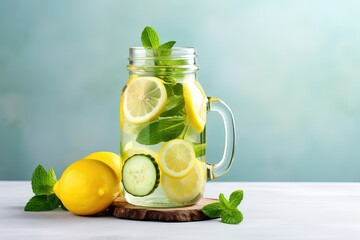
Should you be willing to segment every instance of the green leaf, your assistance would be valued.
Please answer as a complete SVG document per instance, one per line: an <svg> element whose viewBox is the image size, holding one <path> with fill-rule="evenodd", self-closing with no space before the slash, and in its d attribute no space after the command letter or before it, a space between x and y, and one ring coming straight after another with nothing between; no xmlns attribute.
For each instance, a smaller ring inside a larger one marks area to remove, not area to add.
<svg viewBox="0 0 360 240"><path fill-rule="evenodd" d="M236 224L240 223L243 219L243 215L242 214L237 208L243 198L243 191L241 190L235 190L230 196L230 201L228 201L225 197L223 193L219 193L219 202L209 204L203 207L202 210L205 214L211 218L220 217L221 217L221 222L229 224Z"/></svg>
<svg viewBox="0 0 360 240"><path fill-rule="evenodd" d="M170 49L175 45L176 41L169 41L167 42L162 44L157 48L162 49Z"/></svg>
<svg viewBox="0 0 360 240"><path fill-rule="evenodd" d="M36 196L37 195L49 195L53 193L53 187L56 182L56 176L54 171L53 168L50 168L49 172L46 172L46 171L42 165L38 165L34 171L32 175L32 189Z"/></svg>
<svg viewBox="0 0 360 240"><path fill-rule="evenodd" d="M169 97L175 95L183 95L183 85L179 83L176 83L174 84L175 79L166 78L166 80L164 79L167 83L165 83L165 87L167 91L167 96Z"/></svg>
<svg viewBox="0 0 360 240"><path fill-rule="evenodd" d="M186 70L186 68L177 67L189 64L185 61L187 60L166 58L171 55L171 50L177 41L169 41L164 43L160 45L160 39L156 31L147 25L144 29L141 35L141 39L143 47L147 49L153 49L154 58L155 56L154 62L156 66L164 66L167 68L155 68L155 76L156 76L162 79L167 83L172 83L176 82L176 79L183 77Z"/></svg>
<svg viewBox="0 0 360 240"><path fill-rule="evenodd" d="M196 158L203 156L206 154L206 143L193 143L193 146L195 153Z"/></svg>
<svg viewBox="0 0 360 240"><path fill-rule="evenodd" d="M164 86L165 86L168 98L174 95L175 95L174 92L171 80L170 79L163 82L165 83Z"/></svg>
<svg viewBox="0 0 360 240"><path fill-rule="evenodd" d="M243 191L241 190L237 190L233 192L232 192L229 198L229 203L231 208L237 208L238 206L241 202L243 198Z"/></svg>
<svg viewBox="0 0 360 240"><path fill-rule="evenodd" d="M173 41L170 41L163 44L161 44L155 52L155 56L162 57L166 57L171 55L171 49L174 45L177 42ZM163 65L163 61L158 61L156 65Z"/></svg>
<svg viewBox="0 0 360 240"><path fill-rule="evenodd" d="M220 193L219 196L219 201L223 206L223 207L227 209L230 208L230 204L229 202L225 197L223 193Z"/></svg>
<svg viewBox="0 0 360 240"><path fill-rule="evenodd" d="M223 223L232 224L238 224L243 220L243 216L241 212L237 209L230 209L232 210L227 210L223 211L221 218L221 220Z"/></svg>
<svg viewBox="0 0 360 240"><path fill-rule="evenodd" d="M32 197L26 205L24 209L26 211L48 211L53 210L59 207L61 203L60 201L55 194L50 194L52 195L39 195Z"/></svg>
<svg viewBox="0 0 360 240"><path fill-rule="evenodd" d="M175 95L168 97L168 99L163 112L160 116L163 117L177 116L181 115L180 112L184 107L185 106L185 102L183 96L181 95Z"/></svg>
<svg viewBox="0 0 360 240"><path fill-rule="evenodd" d="M225 210L223 206L218 202L214 202L216 203L211 203L203 207L201 210L207 216L211 218L217 218L221 217L223 210Z"/></svg>
<svg viewBox="0 0 360 240"><path fill-rule="evenodd" d="M167 118L153 121L142 129L138 135L136 141L141 144L148 145L153 145L162 142L169 141L178 137L183 131L185 127L186 117L170 117L172 118Z"/></svg>
<svg viewBox="0 0 360 240"><path fill-rule="evenodd" d="M183 85L178 83L172 86L174 94L177 95L183 95Z"/></svg>
<svg viewBox="0 0 360 240"><path fill-rule="evenodd" d="M160 43L160 41L157 32L152 28L148 26L146 26L143 31L141 37L142 44L144 48L149 49L155 49L159 47Z"/></svg>

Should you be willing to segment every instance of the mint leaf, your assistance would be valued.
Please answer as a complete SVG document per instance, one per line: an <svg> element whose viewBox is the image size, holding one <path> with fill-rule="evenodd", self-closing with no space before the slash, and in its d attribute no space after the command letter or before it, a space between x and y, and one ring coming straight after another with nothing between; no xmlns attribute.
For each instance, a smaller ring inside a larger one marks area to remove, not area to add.
<svg viewBox="0 0 360 240"><path fill-rule="evenodd" d="M160 45L160 39L156 31L152 27L146 26L143 31L141 35L141 39L143 47L147 49L153 49L154 57L160 57L159 59L154 60L155 65L160 66L176 66L185 65L188 63L184 60L178 59L177 60L171 59L162 59L161 57L166 57L170 56L172 47L175 45L176 41L169 41ZM168 68L165 72L175 72L175 74L178 74L178 77L182 77L185 69ZM165 78L170 74L165 74L163 69L156 69L156 76L161 78Z"/></svg>
<svg viewBox="0 0 360 240"><path fill-rule="evenodd" d="M177 42L173 41L170 41L163 44L161 44L155 52L155 56L163 57L170 56L171 54L171 49L174 45ZM158 65L164 65L164 60L160 61L155 61L155 64Z"/></svg>
<svg viewBox="0 0 360 240"><path fill-rule="evenodd" d="M219 201L223 206L225 208L230 208L230 204L229 202L225 197L223 193L220 193L219 196Z"/></svg>
<svg viewBox="0 0 360 240"><path fill-rule="evenodd" d="M60 201L55 194L50 194L52 195L39 195L32 197L26 205L24 209L26 211L48 211L53 210L59 207L61 203Z"/></svg>
<svg viewBox="0 0 360 240"><path fill-rule="evenodd" d="M32 175L32 179L31 183L32 185L32 189L35 194L28 202L24 208L24 211L47 211L52 210L58 208L62 204L59 198L55 195L53 191L53 187L57 181L55 172L52 166L47 173L43 166L39 164L35 169Z"/></svg>
<svg viewBox="0 0 360 240"><path fill-rule="evenodd" d="M232 224L237 224L239 223L243 220L243 216L241 212L237 209L233 209L231 210L227 210L223 211L223 212L221 216L221 220L223 223Z"/></svg>
<svg viewBox="0 0 360 240"><path fill-rule="evenodd" d="M176 41L169 41L167 42L162 44L157 48L162 49L170 49L175 45Z"/></svg>
<svg viewBox="0 0 360 240"><path fill-rule="evenodd" d="M157 32L152 28L148 26L146 27L145 27L142 33L141 38L142 44L144 48L149 49L155 49L159 47L160 43L160 41Z"/></svg>
<svg viewBox="0 0 360 240"><path fill-rule="evenodd" d="M175 95L168 97L168 99L164 109L161 115L160 116L162 117L177 116L181 115L180 111L184 108L185 104L184 97L181 95Z"/></svg>
<svg viewBox="0 0 360 240"><path fill-rule="evenodd" d="M243 198L243 191L241 190L237 190L233 192L232 192L229 198L229 203L231 208L237 208L238 206L241 202Z"/></svg>
<svg viewBox="0 0 360 240"><path fill-rule="evenodd" d="M172 88L175 95L183 95L183 85L178 83L174 85L173 84Z"/></svg>
<svg viewBox="0 0 360 240"><path fill-rule="evenodd" d="M204 214L211 218L217 218L221 217L222 212L225 210L223 206L218 202L214 202L216 203L211 203L205 206L201 209Z"/></svg>
<svg viewBox="0 0 360 240"><path fill-rule="evenodd" d="M168 78L170 79L164 79L164 81L171 83L169 84L165 84L165 87L167 91L167 96L170 97L174 95L183 95L183 88L182 84L177 83L175 84L172 83L176 80L174 78L172 79Z"/></svg>
<svg viewBox="0 0 360 240"><path fill-rule="evenodd" d="M204 214L211 218L221 217L221 222L229 224L236 224L240 223L243 219L243 215L242 214L237 208L243 198L243 191L241 190L237 190L233 192L232 192L230 196L229 201L225 198L224 194L222 193L219 194L219 200L218 202L209 204L203 207L202 210Z"/></svg>
<svg viewBox="0 0 360 240"><path fill-rule="evenodd" d="M32 183L32 189L36 196L37 195L49 195L53 193L53 187L56 182L56 176L54 171L53 168L50 168L49 172L46 172L46 171L42 165L38 165L34 171L32 175L32 180L31 185Z"/></svg>
<svg viewBox="0 0 360 240"><path fill-rule="evenodd" d="M167 118L153 121L142 129L138 135L136 139L137 142L144 145L153 145L162 142L168 141L177 138L183 131L185 127L186 117L170 117L172 118Z"/></svg>
<svg viewBox="0 0 360 240"><path fill-rule="evenodd" d="M206 154L206 143L193 143L193 146L195 153L196 158L203 156Z"/></svg>

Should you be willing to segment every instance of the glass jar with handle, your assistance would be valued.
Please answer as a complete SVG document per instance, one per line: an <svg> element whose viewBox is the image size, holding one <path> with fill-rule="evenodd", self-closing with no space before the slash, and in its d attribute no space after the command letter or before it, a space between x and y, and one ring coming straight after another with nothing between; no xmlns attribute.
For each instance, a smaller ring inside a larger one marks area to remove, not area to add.
<svg viewBox="0 0 360 240"><path fill-rule="evenodd" d="M179 207L195 204L203 195L205 185L207 181L222 176L229 170L234 158L235 134L235 125L231 109L221 100L214 97L207 97L197 79L196 74L198 67L196 63L196 53L194 48L149 49L139 48L130 48L128 69L130 76L121 94L120 101L120 152L122 160L122 189L127 202L136 205L152 207ZM217 164L210 164L206 162L206 116L209 111L219 112L225 124L225 147L222 159Z"/></svg>

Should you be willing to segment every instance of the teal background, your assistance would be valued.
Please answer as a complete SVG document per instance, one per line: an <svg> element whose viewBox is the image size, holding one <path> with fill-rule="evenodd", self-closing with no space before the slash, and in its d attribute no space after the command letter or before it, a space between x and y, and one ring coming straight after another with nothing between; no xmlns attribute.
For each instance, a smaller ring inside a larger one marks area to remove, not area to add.
<svg viewBox="0 0 360 240"><path fill-rule="evenodd" d="M222 98L232 108L237 126L237 140L235 161L229 173L219 180L228 181L360 181L360 1L195 1L191 0L173 1L39 1L0 0L0 180L29 180L33 169L40 163L47 168L53 165L58 175L72 162L96 151L109 151L118 152L119 138L118 114L119 94L127 78L126 68L129 46L140 46L140 33L147 24L158 31L162 41L177 40L177 46L194 46L198 51L198 62L201 68L198 77L207 95ZM220 117L212 112L209 116L207 131L209 161L216 162L222 155L224 135Z"/></svg>

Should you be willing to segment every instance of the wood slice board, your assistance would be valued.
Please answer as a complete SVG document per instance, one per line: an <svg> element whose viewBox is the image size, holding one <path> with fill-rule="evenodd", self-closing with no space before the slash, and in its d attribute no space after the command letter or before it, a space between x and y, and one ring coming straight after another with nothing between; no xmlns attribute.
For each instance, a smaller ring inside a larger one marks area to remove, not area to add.
<svg viewBox="0 0 360 240"><path fill-rule="evenodd" d="M126 219L139 220L151 221L174 222L181 222L198 221L211 219L201 211L202 207L206 205L217 201L217 199L203 198L196 204L191 206L175 208L152 208L137 206L127 203L123 197L117 197L111 207L112 215L118 218Z"/></svg>

